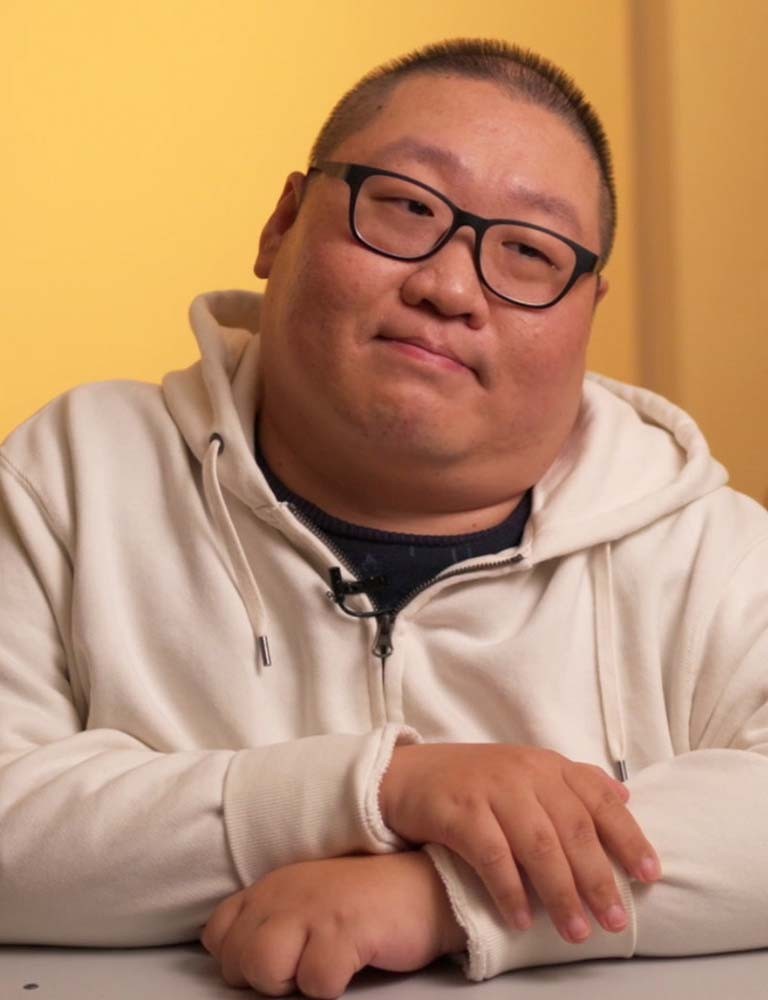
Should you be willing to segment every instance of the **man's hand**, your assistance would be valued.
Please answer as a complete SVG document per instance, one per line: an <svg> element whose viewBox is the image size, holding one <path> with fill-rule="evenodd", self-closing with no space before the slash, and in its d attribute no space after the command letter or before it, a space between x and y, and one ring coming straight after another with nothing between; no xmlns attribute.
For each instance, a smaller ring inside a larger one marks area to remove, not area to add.
<svg viewBox="0 0 768 1000"><path fill-rule="evenodd" d="M308 997L333 998L343 993L354 974L367 965L391 971L409 971L421 968L440 956L464 948L467 939L453 916L444 887L430 859L420 851L388 855L348 857L300 863L277 869L250 887L224 900L215 910L201 937L204 947L219 961L224 980L231 986L249 986L269 996L282 996L298 989Z"/></svg>
<svg viewBox="0 0 768 1000"><path fill-rule="evenodd" d="M623 931L627 921L609 860L612 855L631 876L648 883L662 875L656 853L626 807L629 791L597 766L574 762L556 752L533 747L496 744L423 744L396 748L380 789L380 806L385 823L404 839L416 844L439 843L453 850L478 872L505 921L521 930L530 926L531 913L521 874L526 875L561 936L572 944L586 939L590 932L581 897L606 931Z"/></svg>

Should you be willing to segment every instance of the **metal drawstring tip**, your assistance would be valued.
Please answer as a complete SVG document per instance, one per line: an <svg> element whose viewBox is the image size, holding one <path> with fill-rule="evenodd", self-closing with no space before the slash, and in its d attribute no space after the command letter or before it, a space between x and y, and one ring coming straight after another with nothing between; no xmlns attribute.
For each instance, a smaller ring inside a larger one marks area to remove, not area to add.
<svg viewBox="0 0 768 1000"><path fill-rule="evenodd" d="M260 664L265 667L268 667L272 665L268 639L267 635L258 636L258 645L260 657Z"/></svg>
<svg viewBox="0 0 768 1000"><path fill-rule="evenodd" d="M625 760L619 760L615 762L615 764L618 774L619 781L626 782L628 776L628 772Z"/></svg>

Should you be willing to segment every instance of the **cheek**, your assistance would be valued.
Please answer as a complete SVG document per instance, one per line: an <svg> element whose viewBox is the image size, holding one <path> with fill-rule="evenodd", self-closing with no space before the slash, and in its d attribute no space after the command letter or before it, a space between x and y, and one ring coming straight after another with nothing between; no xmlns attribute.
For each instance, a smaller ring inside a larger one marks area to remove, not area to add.
<svg viewBox="0 0 768 1000"><path fill-rule="evenodd" d="M505 337L502 333L501 362L505 378L531 384L544 391L550 386L561 387L583 372L590 329L589 315L546 316L542 314L529 317Z"/></svg>
<svg viewBox="0 0 768 1000"><path fill-rule="evenodd" d="M344 237L315 239L311 233L302 233L276 263L267 293L267 317L264 333L264 362L273 372L273 384L281 386L282 392L300 392L308 397L350 394L360 380L360 348L375 335L390 299L398 294L396 263L371 253Z"/></svg>
<svg viewBox="0 0 768 1000"><path fill-rule="evenodd" d="M380 271L376 257L360 248L344 246L332 250L321 247L314 255L306 247L296 261L291 283L293 290L285 303L282 328L291 330L295 338L311 349L320 338L330 353L340 353L345 348L364 341L374 334L377 318L381 313L380 303L391 283Z"/></svg>
<svg viewBox="0 0 768 1000"><path fill-rule="evenodd" d="M500 332L500 349L494 391L496 418L537 438L541 432L568 426L579 408L592 313L591 306L577 302L562 310L520 315L514 326Z"/></svg>

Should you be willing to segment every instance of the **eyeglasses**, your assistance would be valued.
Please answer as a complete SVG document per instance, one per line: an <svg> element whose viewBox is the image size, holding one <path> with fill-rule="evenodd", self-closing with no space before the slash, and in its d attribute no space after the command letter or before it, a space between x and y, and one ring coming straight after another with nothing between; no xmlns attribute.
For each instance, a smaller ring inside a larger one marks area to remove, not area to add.
<svg viewBox="0 0 768 1000"><path fill-rule="evenodd" d="M344 180L350 187L349 223L352 234L366 248L385 257L407 261L422 261L438 252L462 226L468 226L475 232L474 263L481 282L495 294L508 302L532 308L547 308L562 299L582 275L596 272L599 256L570 239L544 227L515 220L484 218L459 208L436 189L399 173L357 164L322 161L309 168Z"/></svg>

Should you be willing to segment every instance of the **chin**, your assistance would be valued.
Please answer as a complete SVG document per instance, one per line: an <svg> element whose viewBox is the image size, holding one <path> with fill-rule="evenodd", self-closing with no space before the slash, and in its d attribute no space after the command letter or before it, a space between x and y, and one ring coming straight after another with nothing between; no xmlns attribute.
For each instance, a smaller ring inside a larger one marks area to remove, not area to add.
<svg viewBox="0 0 768 1000"><path fill-rule="evenodd" d="M434 406L427 412L400 407L381 405L368 407L364 420L357 425L368 443L383 451L393 453L395 457L411 461L432 462L444 462L464 458L473 451L474 442L469 439L466 427L457 427L452 434L447 429L448 421L441 418Z"/></svg>

